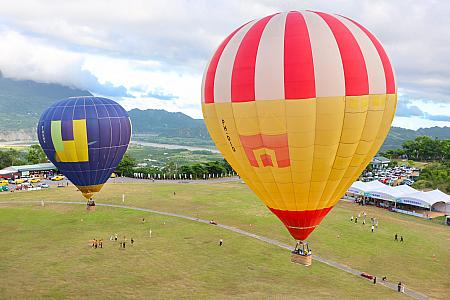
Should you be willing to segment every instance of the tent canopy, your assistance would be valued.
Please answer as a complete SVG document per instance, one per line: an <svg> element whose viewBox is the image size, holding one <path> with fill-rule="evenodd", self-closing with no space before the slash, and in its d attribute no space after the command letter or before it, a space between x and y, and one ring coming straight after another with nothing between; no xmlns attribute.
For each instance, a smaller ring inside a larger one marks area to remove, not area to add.
<svg viewBox="0 0 450 300"><path fill-rule="evenodd" d="M425 208L429 208L435 204L441 202L446 204L450 204L450 196L443 192L437 189L432 191L426 192L419 191L409 186L404 185L393 187L383 184L378 181L365 182L357 181L356 180L348 190L348 192L384 200L389 201L417 206Z"/></svg>

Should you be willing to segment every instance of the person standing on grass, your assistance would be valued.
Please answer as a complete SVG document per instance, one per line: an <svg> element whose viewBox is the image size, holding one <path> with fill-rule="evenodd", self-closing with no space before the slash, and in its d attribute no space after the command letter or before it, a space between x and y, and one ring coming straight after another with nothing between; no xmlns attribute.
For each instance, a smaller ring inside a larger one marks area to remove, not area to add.
<svg viewBox="0 0 450 300"><path fill-rule="evenodd" d="M130 240L131 245L135 244L134 243L134 239L132 237Z"/></svg>
<svg viewBox="0 0 450 300"><path fill-rule="evenodd" d="M398 292L402 292L402 284L400 281L398 284Z"/></svg>
<svg viewBox="0 0 450 300"><path fill-rule="evenodd" d="M402 242L403 244L404 238L403 240L403 236L400 237L400 242Z"/></svg>
<svg viewBox="0 0 450 300"><path fill-rule="evenodd" d="M222 246L223 244L223 240L221 238L219 241L219 246Z"/></svg>
<svg viewBox="0 0 450 300"><path fill-rule="evenodd" d="M351 220L352 223L354 219L353 215L352 214L350 221Z"/></svg>
<svg viewBox="0 0 450 300"><path fill-rule="evenodd" d="M394 237L394 240L397 241L398 241L398 237L397 232Z"/></svg>
<svg viewBox="0 0 450 300"><path fill-rule="evenodd" d="M365 225L365 220L364 218L362 224Z"/></svg>
<svg viewBox="0 0 450 300"><path fill-rule="evenodd" d="M373 234L374 230L374 225L372 225L371 227L371 231Z"/></svg>
<svg viewBox="0 0 450 300"><path fill-rule="evenodd" d="M358 219L358 217L355 217L355 225L357 223Z"/></svg>
<svg viewBox="0 0 450 300"><path fill-rule="evenodd" d="M377 278L375 275L373 279L373 284L376 284Z"/></svg>
<svg viewBox="0 0 450 300"><path fill-rule="evenodd" d="M152 235L152 230L150 228L149 232L149 236L151 239Z"/></svg>
<svg viewBox="0 0 450 300"><path fill-rule="evenodd" d="M99 241L99 247L102 248L103 242L103 241L101 238Z"/></svg>

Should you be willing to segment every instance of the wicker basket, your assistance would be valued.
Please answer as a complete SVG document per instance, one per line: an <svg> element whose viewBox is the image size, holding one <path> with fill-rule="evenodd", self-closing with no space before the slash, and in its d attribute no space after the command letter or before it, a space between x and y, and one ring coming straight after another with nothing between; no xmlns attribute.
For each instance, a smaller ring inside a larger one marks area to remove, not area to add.
<svg viewBox="0 0 450 300"><path fill-rule="evenodd" d="M312 263L312 255L302 255L294 253L292 253L291 256L291 260L292 262L300 264L306 266L310 266Z"/></svg>

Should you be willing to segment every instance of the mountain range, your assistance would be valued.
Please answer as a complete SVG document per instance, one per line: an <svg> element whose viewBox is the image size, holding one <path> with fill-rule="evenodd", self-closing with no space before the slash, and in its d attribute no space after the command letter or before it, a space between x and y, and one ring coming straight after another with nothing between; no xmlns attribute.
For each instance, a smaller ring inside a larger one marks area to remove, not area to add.
<svg viewBox="0 0 450 300"><path fill-rule="evenodd" d="M3 77L0 72L0 141L35 140L35 126L43 110L57 100L73 96L88 96L93 95L88 91L64 86L57 84L42 83L26 80L16 80ZM208 141L212 142L202 119L194 119L180 112L168 112L164 110L150 109L146 110L132 109L129 113L133 126L133 133L138 134L149 134L163 138L178 138ZM441 139L450 139L450 127L442 127L422 128L416 131L397 127L392 127L388 136L382 147L383 150L399 148L403 142L424 135Z"/></svg>

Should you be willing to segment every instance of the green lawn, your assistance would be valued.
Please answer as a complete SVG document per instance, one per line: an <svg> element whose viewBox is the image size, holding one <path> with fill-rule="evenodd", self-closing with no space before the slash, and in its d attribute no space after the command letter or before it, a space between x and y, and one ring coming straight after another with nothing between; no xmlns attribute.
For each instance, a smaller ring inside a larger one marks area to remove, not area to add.
<svg viewBox="0 0 450 300"><path fill-rule="evenodd" d="M449 279L450 258L449 252L450 232L446 226L408 216L391 213L378 208L358 206L350 203L339 203L324 220L309 239L315 253L324 257L367 272L382 276L386 275L390 281L402 281L409 287L437 299L446 297L450 291ZM185 214L205 219L211 219L288 243L295 244L282 224L274 217L244 184L236 183L206 184L107 184L96 198L97 202L122 204L122 192L126 195L125 205L127 205ZM46 191L0 194L0 202L4 199L31 200L83 200L74 187L60 189L52 188ZM275 261L268 265L275 271L281 263L290 266L289 253L245 238L222 232L219 234L227 234L226 240L232 237L263 248L261 255L277 255ZM350 217L364 210L368 215L368 222L372 216L379 219L379 228L372 234L368 225L350 223ZM349 276L350 280L343 293L351 293L360 280ZM395 233L405 236L404 244L392 241ZM338 271L334 271L340 279L351 275ZM252 255L238 258L253 263ZM97 216L109 210L98 206ZM315 262L313 268L326 268L322 264ZM334 279L330 280L336 290ZM311 272L303 268L300 272ZM370 292L369 296L378 297ZM174 241L173 247L178 247ZM256 297L262 295L250 294ZM345 298L353 297L348 294Z"/></svg>
<svg viewBox="0 0 450 300"><path fill-rule="evenodd" d="M269 297L290 298L359 298L363 296L368 299L401 298L398 293L379 286L319 263L307 268L290 263L286 251L227 231L220 228L178 219L120 209L102 208L95 213L87 213L81 206L48 205L44 208L37 206L13 207L1 207L0 212L1 225L0 230L0 270L3 275L0 284L0 298L106 298L155 298L159 299L188 298L265 298ZM115 233L135 239L135 244L122 251L117 242L110 242L108 237ZM92 237L105 239L103 249L91 249L89 241ZM225 246L219 247L218 241L222 237ZM148 235L148 228L152 228L152 239ZM146 217L146 222L142 224L141 217Z"/></svg>

